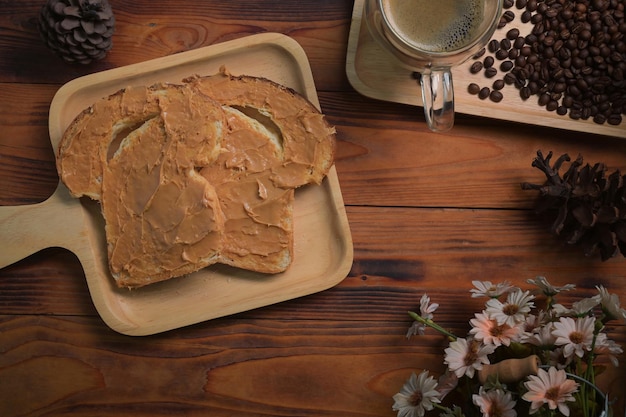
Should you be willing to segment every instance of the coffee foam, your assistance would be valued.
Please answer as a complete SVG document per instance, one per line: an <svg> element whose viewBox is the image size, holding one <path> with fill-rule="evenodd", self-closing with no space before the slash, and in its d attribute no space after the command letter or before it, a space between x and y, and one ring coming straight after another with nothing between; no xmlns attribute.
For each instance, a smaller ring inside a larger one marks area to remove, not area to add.
<svg viewBox="0 0 626 417"><path fill-rule="evenodd" d="M464 1L452 0L415 0L411 1L403 0L388 0L383 2L383 8L392 27L408 43L419 49L437 52L447 52L462 48L471 41L479 27L483 18L483 0Z"/></svg>
<svg viewBox="0 0 626 417"><path fill-rule="evenodd" d="M438 37L435 38L431 48L436 50L449 51L461 48L467 44L471 40L476 29L479 26L482 19L482 13L473 6L466 14L451 23L446 30L441 32Z"/></svg>

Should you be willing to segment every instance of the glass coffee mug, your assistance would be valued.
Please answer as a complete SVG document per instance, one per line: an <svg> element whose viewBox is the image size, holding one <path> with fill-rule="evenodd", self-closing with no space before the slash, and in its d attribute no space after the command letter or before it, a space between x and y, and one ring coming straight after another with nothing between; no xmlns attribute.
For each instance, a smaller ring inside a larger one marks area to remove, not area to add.
<svg viewBox="0 0 626 417"><path fill-rule="evenodd" d="M365 0L365 18L368 29L374 39L403 66L410 70L419 72L424 112L428 126L432 131L441 132L449 130L454 125L454 95L451 68L466 61L487 45L498 25L501 16L503 0Z"/></svg>

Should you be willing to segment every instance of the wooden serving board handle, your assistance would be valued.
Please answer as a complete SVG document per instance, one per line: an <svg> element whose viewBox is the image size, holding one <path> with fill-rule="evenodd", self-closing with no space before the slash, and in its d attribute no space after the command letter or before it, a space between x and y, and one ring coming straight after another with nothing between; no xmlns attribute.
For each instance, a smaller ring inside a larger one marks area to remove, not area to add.
<svg viewBox="0 0 626 417"><path fill-rule="evenodd" d="M79 200L72 197L64 186L59 185L53 195L46 200L38 204L19 206L6 206L0 207L0 240L2 248L0 252L0 268L7 266L43 249L51 247L62 247L71 250L78 248L85 243L84 239L85 233L80 233L85 229L84 217Z"/></svg>

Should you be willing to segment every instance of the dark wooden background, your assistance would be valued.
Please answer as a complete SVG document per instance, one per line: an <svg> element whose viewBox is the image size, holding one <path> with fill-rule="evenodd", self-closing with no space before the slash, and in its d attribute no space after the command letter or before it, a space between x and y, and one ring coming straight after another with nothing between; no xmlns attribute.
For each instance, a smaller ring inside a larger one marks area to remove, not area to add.
<svg viewBox="0 0 626 417"><path fill-rule="evenodd" d="M345 58L353 4L350 0L280 1L110 0L118 22L113 49L105 60L88 66L69 66L47 50L38 36L36 22L43 0L0 0L0 206L40 203L53 192L58 181L47 129L49 103L60 86L79 76L263 32L282 32L300 42L309 57L323 112L337 129L338 149L336 164L354 242L355 260L349 276L337 286L322 293L148 337L126 337L107 328L92 305L81 267L74 254L55 248L46 249L0 271L0 416L122 415L301 416L392 416L392 398L412 371L426 367L441 371L445 341L434 335L408 340L403 336L411 322L405 311L416 309L424 292L441 305L435 318L453 331L466 332L469 319L482 305L468 296L472 280L511 281L524 287L526 279L542 274L555 284L575 283L579 288L563 297L563 304L595 293L595 286L602 283L626 303L626 260L620 257L605 262L583 256L580 248L568 247L550 235L531 210L535 193L520 190L520 181L542 182L542 174L529 166L538 149L583 156L587 162L604 162L612 169L626 170L626 140L459 115L454 129L445 135L428 132L419 108L367 99L352 89L345 74ZM616 415L624 415L626 355L619 356L623 366L604 375L601 384L617 400ZM626 325L622 322L608 330L610 338L626 346Z"/></svg>

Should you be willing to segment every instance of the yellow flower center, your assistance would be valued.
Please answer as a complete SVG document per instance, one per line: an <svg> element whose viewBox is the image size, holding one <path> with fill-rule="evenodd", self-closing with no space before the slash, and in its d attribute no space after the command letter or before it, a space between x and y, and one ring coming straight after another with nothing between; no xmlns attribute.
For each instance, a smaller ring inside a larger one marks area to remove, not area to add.
<svg viewBox="0 0 626 417"><path fill-rule="evenodd" d="M477 356L479 343L475 340L469 343L468 349L466 354L464 358L464 364L468 366L474 364L478 359L478 354Z"/></svg>
<svg viewBox="0 0 626 417"><path fill-rule="evenodd" d="M508 304L504 306L502 310L505 315L512 316L518 313L519 309L519 306L515 304Z"/></svg>
<svg viewBox="0 0 626 417"><path fill-rule="evenodd" d="M571 333L570 332L569 338L571 342L575 344L579 344L583 342L584 340L584 335L580 332L575 331Z"/></svg>
<svg viewBox="0 0 626 417"><path fill-rule="evenodd" d="M422 392L418 390L411 395L409 402L412 406L417 406L422 403L423 397Z"/></svg>
<svg viewBox="0 0 626 417"><path fill-rule="evenodd" d="M545 398L548 400L552 401L557 402L560 396L560 390L558 386L554 386L556 387L550 387L545 393Z"/></svg>
<svg viewBox="0 0 626 417"><path fill-rule="evenodd" d="M502 325L495 325L497 326L493 326L490 330L490 335L494 337L499 337L503 335L504 333L504 326Z"/></svg>
<svg viewBox="0 0 626 417"><path fill-rule="evenodd" d="M502 417L504 414L501 409L501 408L496 406L493 403L489 409L489 413L487 414L491 417Z"/></svg>

